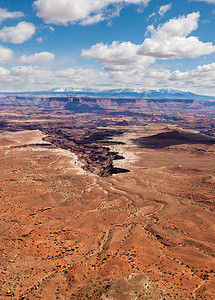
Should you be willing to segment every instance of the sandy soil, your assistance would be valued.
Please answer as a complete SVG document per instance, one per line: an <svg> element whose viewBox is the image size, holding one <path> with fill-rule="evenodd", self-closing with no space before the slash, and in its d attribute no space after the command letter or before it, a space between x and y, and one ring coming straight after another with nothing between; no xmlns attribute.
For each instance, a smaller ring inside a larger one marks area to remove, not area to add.
<svg viewBox="0 0 215 300"><path fill-rule="evenodd" d="M215 299L215 219L214 215L215 167L215 145L174 145L163 149L143 149L134 144L133 140L142 137L161 133L169 129L167 125L152 124L148 126L134 127L130 126L122 136L113 138L125 145L112 145L113 149L125 156L125 160L114 161L116 165L130 170L130 172L103 178L83 171L76 155L68 151L41 146L43 134L39 131L0 132L0 158L1 164L0 183L0 205L1 209L0 224L0 266L1 270L0 285L0 299L127 299Z"/></svg>

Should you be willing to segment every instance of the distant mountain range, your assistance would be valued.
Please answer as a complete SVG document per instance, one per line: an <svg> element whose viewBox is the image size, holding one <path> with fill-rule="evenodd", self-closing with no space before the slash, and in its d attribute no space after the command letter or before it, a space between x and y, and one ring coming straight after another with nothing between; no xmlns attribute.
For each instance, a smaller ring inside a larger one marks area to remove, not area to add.
<svg viewBox="0 0 215 300"><path fill-rule="evenodd" d="M77 89L68 87L66 88L56 88L49 90L45 91L29 92L24 92L2 93L0 94L21 95L47 95L47 97L51 96L68 97L77 97L96 98L129 99L172 99L172 100L176 99L181 100L179 99L186 100L215 100L215 97L211 96L194 94L195 93L180 91L182 90L166 89L153 89L155 90L147 89L111 89L107 90L91 89L88 88L84 89Z"/></svg>
<svg viewBox="0 0 215 300"><path fill-rule="evenodd" d="M215 97L202 95L198 95L190 92L186 92L178 90L170 89L159 89L155 90L143 89L113 89L107 90L85 89L76 89L68 87L69 88L58 88L52 89L48 91L42 92L45 93L52 94L56 94L75 97L87 97L110 98L124 98L147 99L184 99L205 100L215 100Z"/></svg>

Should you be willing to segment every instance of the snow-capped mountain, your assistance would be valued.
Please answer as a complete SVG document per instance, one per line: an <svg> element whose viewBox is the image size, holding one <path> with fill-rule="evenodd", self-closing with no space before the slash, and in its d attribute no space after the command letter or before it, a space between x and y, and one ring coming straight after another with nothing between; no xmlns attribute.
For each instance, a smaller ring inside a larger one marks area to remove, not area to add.
<svg viewBox="0 0 215 300"><path fill-rule="evenodd" d="M170 89L157 89L153 90L147 89L111 89L107 90L91 89L88 88L84 89L78 89L70 87L65 88L57 88L46 91L46 93L63 94L66 96L90 97L111 98L123 98L156 99L191 99L202 100L215 99L215 97L210 96L198 95L190 92L186 92L178 90Z"/></svg>

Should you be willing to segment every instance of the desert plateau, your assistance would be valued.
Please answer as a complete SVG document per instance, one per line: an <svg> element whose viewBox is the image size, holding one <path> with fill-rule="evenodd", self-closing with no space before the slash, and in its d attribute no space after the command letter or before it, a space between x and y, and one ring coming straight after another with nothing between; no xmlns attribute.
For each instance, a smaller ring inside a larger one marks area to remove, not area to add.
<svg viewBox="0 0 215 300"><path fill-rule="evenodd" d="M0 114L0 158L1 162L0 183L0 204L1 208L0 225L0 299L83 299L122 300L151 299L155 300L168 299L215 299L215 214L215 141L214 120L215 112L213 106L205 106L197 101L121 100L112 99L62 98L55 97L31 99L2 96Z"/></svg>
<svg viewBox="0 0 215 300"><path fill-rule="evenodd" d="M178 1L142 0L0 0L0 300L215 300L215 33L215 0L182 0Z"/></svg>

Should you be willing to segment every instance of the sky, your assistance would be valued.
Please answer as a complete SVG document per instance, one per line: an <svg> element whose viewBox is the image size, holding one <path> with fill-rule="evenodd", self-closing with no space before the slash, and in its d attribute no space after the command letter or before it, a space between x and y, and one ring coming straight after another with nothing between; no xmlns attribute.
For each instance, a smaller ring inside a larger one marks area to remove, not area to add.
<svg viewBox="0 0 215 300"><path fill-rule="evenodd" d="M68 87L76 89L90 88L95 89L161 89L169 88L215 96L215 0L123 0L14 0L0 0L0 92L46 91L55 88L64 88Z"/></svg>

